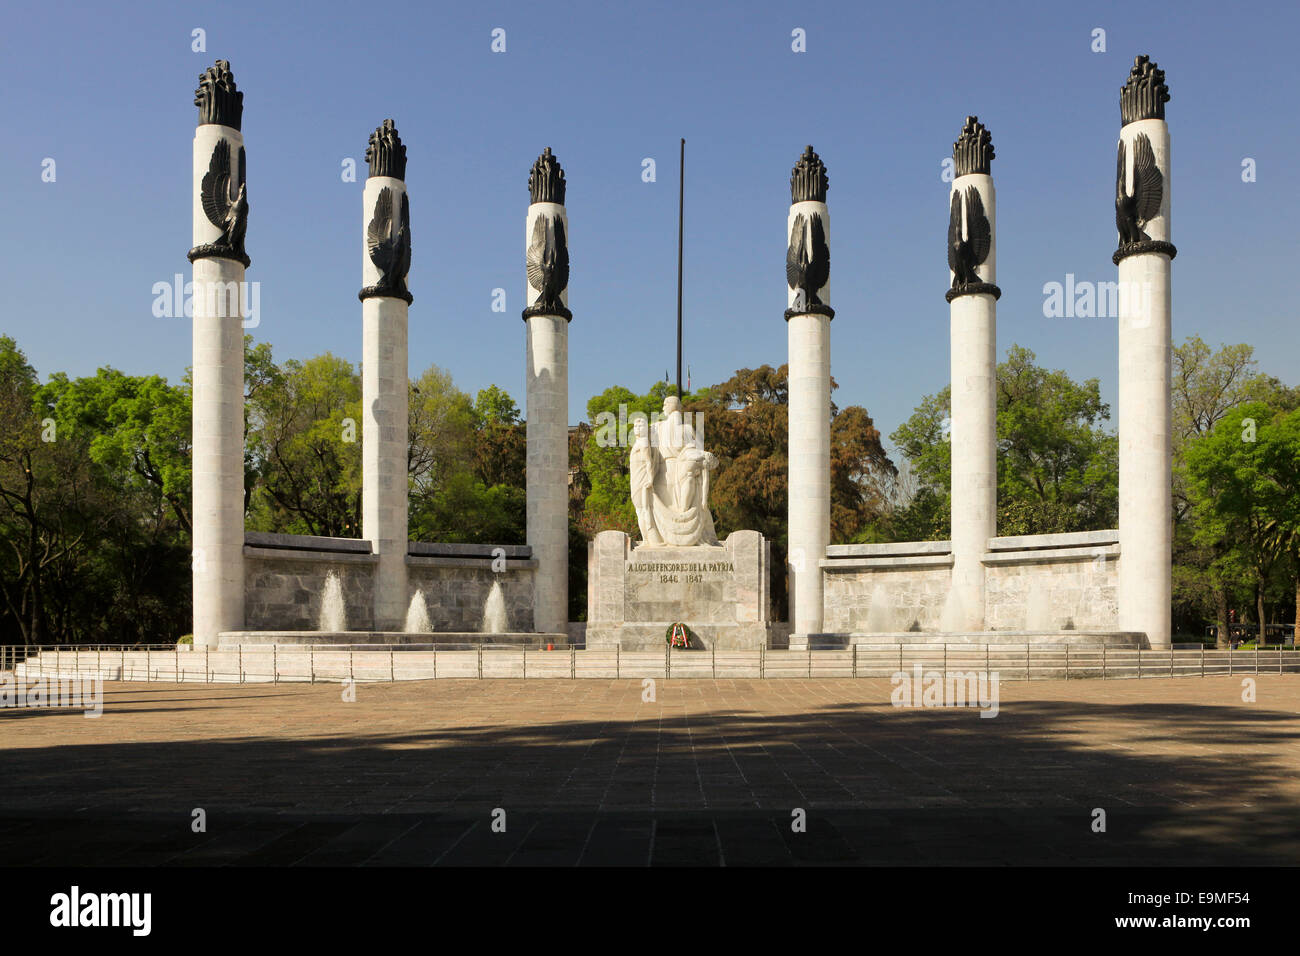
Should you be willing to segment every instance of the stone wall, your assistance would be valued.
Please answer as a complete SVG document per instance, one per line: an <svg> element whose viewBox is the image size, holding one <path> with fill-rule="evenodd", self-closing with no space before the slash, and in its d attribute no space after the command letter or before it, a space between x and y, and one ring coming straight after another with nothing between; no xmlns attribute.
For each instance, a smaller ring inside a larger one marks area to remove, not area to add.
<svg viewBox="0 0 1300 956"><path fill-rule="evenodd" d="M372 590L377 559L367 541L294 535L246 533L244 552L245 596L245 628L255 630L316 630L319 624L321 605L327 577L331 571L338 574L343 592L348 630L370 630L373 626Z"/></svg>
<svg viewBox="0 0 1300 956"><path fill-rule="evenodd" d="M986 629L1012 631L1117 630L1118 533L1113 530L1083 533L992 538L981 560L985 569ZM824 580L826 633L887 633L948 630L946 621L954 618L949 596L952 556L949 541L830 546L821 564Z"/></svg>
<svg viewBox="0 0 1300 956"><path fill-rule="evenodd" d="M435 632L479 631L489 593L494 582L501 583L508 622L506 632L529 632L534 630L533 611L533 589L536 562L530 559L508 561L504 571L492 571L492 558L470 555L436 557L413 554L408 558L408 601L417 589L424 593L432 628Z"/></svg>
<svg viewBox="0 0 1300 956"><path fill-rule="evenodd" d="M983 559L986 570L986 627L997 630L1118 630L1117 594L1119 555L1118 533L1113 530L1087 533L994 538Z"/></svg>
<svg viewBox="0 0 1300 956"><path fill-rule="evenodd" d="M822 562L825 607L824 626L827 633L938 631L949 590L952 560L949 541L874 545L835 545L827 548L827 557Z"/></svg>
<svg viewBox="0 0 1300 956"><path fill-rule="evenodd" d="M365 540L247 533L244 554L246 593L245 629L253 630L317 630L327 574L337 572L343 592L349 630L373 630L373 591L378 561ZM494 580L501 583L510 632L533 630L533 579L536 563L525 546L461 545L411 543L408 559L408 602L418 589L424 595L434 632L479 632L484 606Z"/></svg>

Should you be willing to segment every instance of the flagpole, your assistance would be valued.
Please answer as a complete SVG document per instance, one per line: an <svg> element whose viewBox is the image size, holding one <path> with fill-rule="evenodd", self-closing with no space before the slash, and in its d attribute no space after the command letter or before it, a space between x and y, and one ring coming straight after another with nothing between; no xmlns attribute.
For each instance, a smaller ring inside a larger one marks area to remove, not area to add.
<svg viewBox="0 0 1300 956"><path fill-rule="evenodd" d="M684 191L684 151L685 139L682 137L680 145L679 180L679 225L677 295L677 350L676 381L677 395L682 397L682 334L683 330L682 309L683 235Z"/></svg>

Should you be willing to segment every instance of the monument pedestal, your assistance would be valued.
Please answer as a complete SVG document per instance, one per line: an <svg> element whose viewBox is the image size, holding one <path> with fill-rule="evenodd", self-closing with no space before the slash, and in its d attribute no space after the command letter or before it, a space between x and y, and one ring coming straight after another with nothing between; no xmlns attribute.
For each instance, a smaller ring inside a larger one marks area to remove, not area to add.
<svg viewBox="0 0 1300 956"><path fill-rule="evenodd" d="M770 619L769 571L770 545L758 531L734 531L721 545L682 547L636 545L621 531L600 532L589 546L587 648L620 647L625 650L658 650L666 644L666 632L673 622L686 624L693 633L692 649L757 649L768 645Z"/></svg>

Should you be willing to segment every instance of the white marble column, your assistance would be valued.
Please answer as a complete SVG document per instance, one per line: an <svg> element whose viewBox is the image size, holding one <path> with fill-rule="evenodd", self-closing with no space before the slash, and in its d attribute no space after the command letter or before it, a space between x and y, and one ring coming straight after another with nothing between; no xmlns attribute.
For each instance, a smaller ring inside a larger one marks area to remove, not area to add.
<svg viewBox="0 0 1300 956"><path fill-rule="evenodd" d="M822 254L829 258L829 217L825 197L828 182L823 164L809 146L793 171L792 200L785 230L793 245L801 231L806 245L802 257L788 249L787 262L800 258L810 272L826 279L815 289L794 286L787 268L788 380L788 546L789 614L792 644L797 645L823 629L824 607L821 561L830 542L830 323L834 313L829 304L829 260L819 269L817 261ZM814 236L814 222L818 222L826 247L819 252Z"/></svg>
<svg viewBox="0 0 1300 956"><path fill-rule="evenodd" d="M193 143L193 248L191 252L193 288L192 347L192 533L193 637L195 645L216 645L220 633L244 628L244 366L242 309L246 261L241 247L219 247L226 231L212 222L203 207L204 179L212 170L215 156L226 157L231 179L237 181L244 142L240 128L243 94L225 94L223 118L232 124L205 121L202 108ZM211 69L197 96L212 95ZM226 63L225 82L234 90ZM218 199L229 202L229 188ZM224 153L216 149L224 141Z"/></svg>
<svg viewBox="0 0 1300 956"><path fill-rule="evenodd" d="M804 313L792 316L788 324L789 387L788 528L790 571L790 618L792 634L804 635L821 632L823 621L823 592L820 562L830 541L830 316Z"/></svg>
<svg viewBox="0 0 1300 956"><path fill-rule="evenodd" d="M1163 84L1163 74L1142 57L1122 94L1124 117L1139 116L1123 124L1120 139L1125 151L1124 187L1126 195L1134 195L1134 168L1144 150L1140 137L1149 142L1160 177L1159 213L1137 224L1148 240L1121 244L1115 255L1119 277L1118 406L1119 469L1119 629L1144 632L1152 648L1171 646L1172 503L1171 498L1171 260L1176 251L1170 242L1170 141L1162 103L1169 98Z"/></svg>
<svg viewBox="0 0 1300 956"><path fill-rule="evenodd" d="M566 633L568 620L569 497L568 436L568 291L567 213L563 204L565 184L559 164L547 149L535 164L530 179L530 202L525 223L526 254L534 277L538 277L539 238L548 233L556 259L548 268L564 274L555 280L560 290L548 307L533 280L526 282L526 443L526 537L538 566L534 578L534 629L539 632Z"/></svg>
<svg viewBox="0 0 1300 956"><path fill-rule="evenodd" d="M393 222L392 243L400 244L395 231L401 229L403 200L407 193L404 179L383 172L405 171L404 147L397 143L402 155L399 169L393 169L393 161L378 167L382 172L367 177L363 200L363 280L362 307L363 331L362 382L363 402L363 455L362 532L378 558L373 593L374 630L395 631L403 629L408 601L408 451L409 393L407 340L409 295L405 288L406 273L398 267L400 283L380 286L384 273L374 261L367 238L386 188ZM388 122L375 135L387 132L394 141L397 133Z"/></svg>
<svg viewBox="0 0 1300 956"><path fill-rule="evenodd" d="M997 450L996 399L996 301L996 196L990 171L993 149L986 129L971 116L954 146L956 173L950 193L950 210L958 210L962 219L950 218L950 227L962 230L958 237L977 256L987 220L987 253L974 269L978 282L971 284L953 284L956 277L950 261L950 291L951 404L950 419L951 474L951 539L953 566L943 629L954 631L979 631L985 629L985 569L982 561L989 539L996 534Z"/></svg>
<svg viewBox="0 0 1300 956"><path fill-rule="evenodd" d="M245 271L243 264L230 259L204 258L193 263L194 308L193 317L192 410L193 420L192 453L193 607L195 644L216 645L220 632L241 630L244 625L244 427L243 330L240 310L230 311L228 289L242 287Z"/></svg>

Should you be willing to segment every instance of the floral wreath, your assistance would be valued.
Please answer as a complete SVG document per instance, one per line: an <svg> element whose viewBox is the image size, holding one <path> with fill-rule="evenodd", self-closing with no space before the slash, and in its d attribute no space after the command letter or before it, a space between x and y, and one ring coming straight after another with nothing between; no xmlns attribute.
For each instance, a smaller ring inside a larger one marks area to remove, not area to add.
<svg viewBox="0 0 1300 956"><path fill-rule="evenodd" d="M666 632L666 643L671 647L689 648L690 644L691 632L689 628L683 623L678 622L670 625Z"/></svg>

